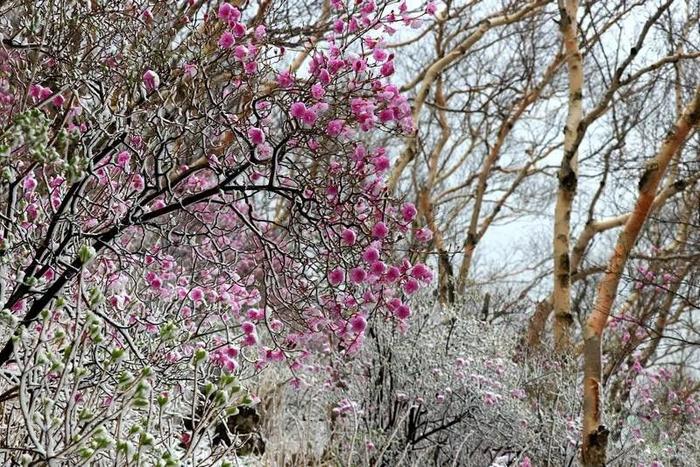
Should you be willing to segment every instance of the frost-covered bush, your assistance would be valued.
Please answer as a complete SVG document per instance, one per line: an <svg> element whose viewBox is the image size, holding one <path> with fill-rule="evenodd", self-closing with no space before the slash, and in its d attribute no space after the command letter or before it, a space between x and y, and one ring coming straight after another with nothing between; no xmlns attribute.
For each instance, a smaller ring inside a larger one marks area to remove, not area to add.
<svg viewBox="0 0 700 467"><path fill-rule="evenodd" d="M579 362L564 365L547 354L525 356L518 346L522 333L522 323L512 321L488 322L480 320L482 298L475 294L450 308L443 308L427 297L422 297L408 326L374 326L369 329L363 350L349 363L329 359L310 369L298 390L283 393L284 404L267 414L268 448L267 460L277 465L378 465L542 466L578 465L581 405ZM697 465L698 460L693 448L698 432L697 418L671 419L673 408L667 404L662 385L650 384L662 380L655 372L636 380L626 412L609 411L605 416L607 425L625 427L610 442L610 465ZM640 406L656 405L655 417L639 411ZM670 438L670 426L674 426L675 445Z"/></svg>

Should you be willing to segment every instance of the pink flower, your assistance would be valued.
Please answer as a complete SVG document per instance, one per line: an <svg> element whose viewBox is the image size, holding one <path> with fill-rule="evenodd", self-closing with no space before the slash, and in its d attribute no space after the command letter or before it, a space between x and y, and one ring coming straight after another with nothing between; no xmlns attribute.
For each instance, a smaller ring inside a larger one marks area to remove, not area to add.
<svg viewBox="0 0 700 467"><path fill-rule="evenodd" d="M374 247L368 247L363 253L362 258L364 261L370 264L375 262L379 260L380 254L378 249Z"/></svg>
<svg viewBox="0 0 700 467"><path fill-rule="evenodd" d="M354 230L347 228L342 232L341 236L342 242L344 245L351 246L355 244L356 240L356 234Z"/></svg>
<svg viewBox="0 0 700 467"><path fill-rule="evenodd" d="M235 7L228 3L224 3L219 6L218 15L221 20L230 21L238 21L241 15L240 11Z"/></svg>
<svg viewBox="0 0 700 467"><path fill-rule="evenodd" d="M189 63L183 65L183 73L186 78L191 79L195 77L197 73L197 66L193 64Z"/></svg>
<svg viewBox="0 0 700 467"><path fill-rule="evenodd" d="M303 123L310 127L314 125L316 121L317 117L317 112L311 109L307 109L304 113L303 117L302 118Z"/></svg>
<svg viewBox="0 0 700 467"><path fill-rule="evenodd" d="M326 134L332 137L339 136L342 131L344 127L345 122L339 119L335 119L330 121L327 126L326 130Z"/></svg>
<svg viewBox="0 0 700 467"><path fill-rule="evenodd" d="M425 227L422 228L417 230L415 234L417 240L423 243L426 243L431 241L433 237L433 233L429 228Z"/></svg>
<svg viewBox="0 0 700 467"><path fill-rule="evenodd" d="M58 94L52 100L53 105L57 107L61 107L63 106L65 102L65 98L62 95Z"/></svg>
<svg viewBox="0 0 700 467"><path fill-rule="evenodd" d="M303 119L307 109L304 103L302 102L295 102L291 105L290 110L290 115L295 118L299 119Z"/></svg>
<svg viewBox="0 0 700 467"><path fill-rule="evenodd" d="M144 73L143 77L143 81L147 91L154 91L159 87L160 83L160 79L158 75L155 71L149 69Z"/></svg>
<svg viewBox="0 0 700 467"><path fill-rule="evenodd" d="M333 286L337 286L344 282L345 278L345 272L342 268L338 267L329 273L328 278L329 283Z"/></svg>
<svg viewBox="0 0 700 467"><path fill-rule="evenodd" d="M246 321L241 324L241 330L247 335L253 334L255 332L256 328L255 324L249 321Z"/></svg>
<svg viewBox="0 0 700 467"><path fill-rule="evenodd" d="M436 11L437 11L437 7L434 1L429 1L426 5L425 12L430 15L435 15Z"/></svg>
<svg viewBox="0 0 700 467"><path fill-rule="evenodd" d="M395 282L400 277L401 273L400 269L399 268L395 266L390 266L385 276L388 282Z"/></svg>
<svg viewBox="0 0 700 467"><path fill-rule="evenodd" d="M144 178L139 174L134 174L131 179L131 186L134 190L139 191L143 190L145 186Z"/></svg>
<svg viewBox="0 0 700 467"><path fill-rule="evenodd" d="M262 129L254 127L249 128L247 133L252 143L256 145L262 145L265 141L265 135Z"/></svg>
<svg viewBox="0 0 700 467"><path fill-rule="evenodd" d="M37 181L32 174L23 180L23 187L26 192L29 193L33 192L37 186Z"/></svg>
<svg viewBox="0 0 700 467"><path fill-rule="evenodd" d="M259 40L262 40L266 35L266 29L264 25L258 25L255 29L254 34L255 38Z"/></svg>
<svg viewBox="0 0 700 467"><path fill-rule="evenodd" d="M232 33L225 31L220 37L218 41L219 48L220 47L224 49L230 49L235 43L235 39Z"/></svg>
<svg viewBox="0 0 700 467"><path fill-rule="evenodd" d="M377 276L383 275L386 270L386 266L384 262L380 261L376 261L371 264L370 269L371 273Z"/></svg>
<svg viewBox="0 0 700 467"><path fill-rule="evenodd" d="M397 307L394 311L395 316L400 319L403 320L409 317L411 312L409 307L404 304L402 304Z"/></svg>
<svg viewBox="0 0 700 467"><path fill-rule="evenodd" d="M363 268L359 267L355 267L350 270L350 280L352 284L358 285L362 283L366 278L367 275L365 270Z"/></svg>
<svg viewBox="0 0 700 467"><path fill-rule="evenodd" d="M525 455L519 464L519 467L532 467L532 463L529 457Z"/></svg>
<svg viewBox="0 0 700 467"><path fill-rule="evenodd" d="M277 78L277 82L281 88L287 88L291 87L294 83L294 79L290 72L288 71L283 71L278 74Z"/></svg>
<svg viewBox="0 0 700 467"><path fill-rule="evenodd" d="M118 166L123 168L127 166L129 162L131 157L128 151L122 151L116 155L116 162Z"/></svg>
<svg viewBox="0 0 700 467"><path fill-rule="evenodd" d="M403 287L404 292L410 295L418 291L420 287L418 281L415 281L417 280L411 278L407 280Z"/></svg>
<svg viewBox="0 0 700 467"><path fill-rule="evenodd" d="M380 239L381 239L385 238L388 234L389 230L385 223L383 222L379 222L374 225L374 226L372 230L372 234L373 238Z"/></svg>
<svg viewBox="0 0 700 467"><path fill-rule="evenodd" d="M235 47L234 55L238 60L242 61L247 57L248 53L248 48L243 45L239 45Z"/></svg>
<svg viewBox="0 0 700 467"><path fill-rule="evenodd" d="M428 283L432 281L433 276L432 272L428 267L421 263L417 263L411 270L411 276L417 279Z"/></svg>
<svg viewBox="0 0 700 467"><path fill-rule="evenodd" d="M312 85L311 90L311 94L314 99L318 100L322 98L325 94L325 90L321 84L320 83L316 83Z"/></svg>
<svg viewBox="0 0 700 467"><path fill-rule="evenodd" d="M403 220L407 223L412 222L415 218L417 214L417 209L413 203L405 203L401 209L401 213Z"/></svg>
<svg viewBox="0 0 700 467"><path fill-rule="evenodd" d="M385 62L382 66L380 70L380 73L385 77L391 76L394 72L394 65L392 60Z"/></svg>
<svg viewBox="0 0 700 467"><path fill-rule="evenodd" d="M189 295L192 300L196 303L198 303L202 301L204 297L204 294L201 288L197 287L196 287L191 290Z"/></svg>
<svg viewBox="0 0 700 467"><path fill-rule="evenodd" d="M362 333L366 329L367 323L366 318L360 314L355 314L350 320L350 326L353 331L358 334Z"/></svg>
<svg viewBox="0 0 700 467"><path fill-rule="evenodd" d="M246 34L247 30L247 29L244 24L237 22L235 22L232 27L233 33L238 38L242 37Z"/></svg>
<svg viewBox="0 0 700 467"><path fill-rule="evenodd" d="M378 62L382 62L387 59L388 55L386 51L383 49L377 47L373 50L372 57Z"/></svg>

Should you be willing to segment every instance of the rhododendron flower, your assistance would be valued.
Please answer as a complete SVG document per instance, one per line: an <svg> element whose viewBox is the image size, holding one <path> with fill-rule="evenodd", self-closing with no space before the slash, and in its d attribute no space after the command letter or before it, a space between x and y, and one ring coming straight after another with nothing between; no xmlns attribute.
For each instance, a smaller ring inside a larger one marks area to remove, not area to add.
<svg viewBox="0 0 700 467"><path fill-rule="evenodd" d="M391 76L394 72L394 65L392 60L385 62L382 66L380 70L380 73L385 77Z"/></svg>
<svg viewBox="0 0 700 467"><path fill-rule="evenodd" d="M256 127L252 127L248 129L247 134L251 141L255 145L260 145L265 143L265 135L262 129Z"/></svg>
<svg viewBox="0 0 700 467"><path fill-rule="evenodd" d="M242 37L246 34L247 30L247 29L245 25L241 23L235 22L232 27L232 29L234 36L238 38Z"/></svg>
<svg viewBox="0 0 700 467"><path fill-rule="evenodd" d="M234 55L238 60L243 61L247 57L248 53L248 48L243 45L240 45L236 46L234 51Z"/></svg>
<svg viewBox="0 0 700 467"><path fill-rule="evenodd" d="M145 86L148 91L153 91L157 89L160 85L160 79L158 74L154 71L149 69L144 73L143 78L143 82Z"/></svg>
<svg viewBox="0 0 700 467"><path fill-rule="evenodd" d="M192 300L196 303L198 303L202 301L204 297L204 294L201 288L197 287L196 287L191 290L189 295Z"/></svg>
<svg viewBox="0 0 700 467"><path fill-rule="evenodd" d="M314 99L318 100L322 98L325 94L325 91L323 87L320 83L316 83L312 85L311 90L311 94Z"/></svg>
<svg viewBox="0 0 700 467"><path fill-rule="evenodd" d="M395 266L391 266L387 271L385 276L388 282L395 282L401 276L401 272L400 269Z"/></svg>
<svg viewBox="0 0 700 467"><path fill-rule="evenodd" d="M417 214L417 210L414 204L410 203L404 203L401 209L401 213L403 220L407 223L412 222L415 218Z"/></svg>
<svg viewBox="0 0 700 467"><path fill-rule="evenodd" d="M266 37L267 33L266 31L266 27L263 25L259 25L255 28L254 33L254 35L257 40L261 40Z"/></svg>
<svg viewBox="0 0 700 467"><path fill-rule="evenodd" d="M128 164L130 160L131 156L129 152L127 151L122 151L117 154L116 158L116 162L119 167L125 168Z"/></svg>
<svg viewBox="0 0 700 467"><path fill-rule="evenodd" d="M35 176L31 175L23 179L23 187L26 192L29 193L33 192L37 186L37 180L33 177Z"/></svg>
<svg viewBox="0 0 700 467"><path fill-rule="evenodd" d="M411 312L409 307L404 304L400 304L394 311L394 313L396 317L402 320L406 319L410 316Z"/></svg>
<svg viewBox="0 0 700 467"><path fill-rule="evenodd" d="M356 235L355 231L349 228L346 228L341 234L342 243L345 245L350 246L354 245L356 241Z"/></svg>
<svg viewBox="0 0 700 467"><path fill-rule="evenodd" d="M380 254L378 249L374 247L368 247L363 253L362 257L364 261L371 264L372 263L379 260Z"/></svg>
<svg viewBox="0 0 700 467"><path fill-rule="evenodd" d="M277 75L277 82L281 88L287 88L291 87L294 83L294 79L293 77L289 71L286 70L281 72Z"/></svg>
<svg viewBox="0 0 700 467"><path fill-rule="evenodd" d="M350 270L350 280L352 283L357 285L360 284L365 280L367 275L365 270L363 268L359 267L355 267Z"/></svg>
<svg viewBox="0 0 700 467"><path fill-rule="evenodd" d="M414 279L408 279L404 285L403 289L405 293L409 294L409 295L414 293L418 291L420 287L418 282Z"/></svg>
<svg viewBox="0 0 700 467"><path fill-rule="evenodd" d="M344 282L345 278L345 272L342 268L338 267L331 271L328 276L329 283L334 286L337 286Z"/></svg>
<svg viewBox="0 0 700 467"><path fill-rule="evenodd" d="M65 102L65 98L62 95L58 94L52 100L52 104L57 107L61 107L63 106Z"/></svg>
<svg viewBox="0 0 700 467"><path fill-rule="evenodd" d="M139 191L143 190L145 186L144 178L139 174L134 174L131 179L131 186L134 190Z"/></svg>
<svg viewBox="0 0 700 467"><path fill-rule="evenodd" d="M373 226L372 233L373 238L377 239L381 239L385 238L388 234L389 233L389 229L388 228L384 222L378 222Z"/></svg>
<svg viewBox="0 0 700 467"><path fill-rule="evenodd" d="M418 229L415 234L417 240L421 242L426 243L431 241L433 237L433 233L429 228L425 227Z"/></svg>
<svg viewBox="0 0 700 467"><path fill-rule="evenodd" d="M350 326L353 331L358 334L362 333L366 329L367 323L366 318L361 314L355 314L350 320Z"/></svg>
<svg viewBox="0 0 700 467"><path fill-rule="evenodd" d="M306 105L302 102L294 102L290 107L290 115L295 118L299 119L303 118L307 110Z"/></svg>
<svg viewBox="0 0 700 467"><path fill-rule="evenodd" d="M255 332L256 328L255 324L249 321L246 321L241 324L241 329L243 333L247 334L251 334Z"/></svg>
<svg viewBox="0 0 700 467"><path fill-rule="evenodd" d="M239 20L241 15L240 11L235 7L229 3L225 2L220 5L218 9L218 17L222 20L227 21L231 21L231 22Z"/></svg>
<svg viewBox="0 0 700 467"><path fill-rule="evenodd" d="M226 49L230 49L235 43L235 39L232 33L227 31L220 36L220 37L218 41L218 44L221 48Z"/></svg>

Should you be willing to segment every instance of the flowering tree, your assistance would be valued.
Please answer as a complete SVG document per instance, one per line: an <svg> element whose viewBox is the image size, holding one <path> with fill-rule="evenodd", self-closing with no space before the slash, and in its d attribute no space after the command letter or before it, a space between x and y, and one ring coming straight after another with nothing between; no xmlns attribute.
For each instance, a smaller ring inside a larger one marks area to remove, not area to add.
<svg viewBox="0 0 700 467"><path fill-rule="evenodd" d="M0 23L3 31L0 70L0 164L2 169L0 299L4 321L0 357L4 426L2 452L25 463L93 463L105 458L118 463L177 465L187 459L219 463L242 445L227 418L254 401L239 382L272 364L288 369L292 385L304 359L320 348L352 353L361 347L368 319L377 315L402 322L411 314L405 298L431 280L430 269L393 253L396 242L410 233L416 210L411 204L400 206L387 197L383 178L390 165L386 148L370 146L367 135L380 131L413 133L410 106L391 82L394 56L385 49L385 38L403 24L415 24L422 13L410 12L404 3L336 0L317 2L318 20L309 25L309 2L241 2L213 4L194 0L175 2L69 2L62 4L17 0L3 8Z"/></svg>

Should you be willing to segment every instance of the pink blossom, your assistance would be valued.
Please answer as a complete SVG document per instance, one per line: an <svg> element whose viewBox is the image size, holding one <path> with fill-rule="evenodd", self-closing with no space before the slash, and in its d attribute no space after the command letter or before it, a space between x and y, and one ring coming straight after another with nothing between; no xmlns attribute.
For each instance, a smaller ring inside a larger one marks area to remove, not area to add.
<svg viewBox="0 0 700 467"><path fill-rule="evenodd" d="M398 318L402 320L406 319L410 316L411 312L409 307L404 304L400 304L394 311L395 316Z"/></svg>
<svg viewBox="0 0 700 467"><path fill-rule="evenodd" d="M191 79L195 77L197 73L197 66L193 64L189 63L187 63L183 65L183 75L189 79Z"/></svg>
<svg viewBox="0 0 700 467"><path fill-rule="evenodd" d="M117 154L116 158L116 162L119 167L125 168L129 163L131 156L128 151L122 151Z"/></svg>
<svg viewBox="0 0 700 467"><path fill-rule="evenodd" d="M391 76L394 72L394 67L393 60L392 62L391 60L384 63L381 68L380 71L381 74L386 77Z"/></svg>
<svg viewBox="0 0 700 467"><path fill-rule="evenodd" d="M291 74L290 72L285 70L285 71L280 72L277 76L277 82L281 88L287 88L291 87L294 83L294 78Z"/></svg>
<svg viewBox="0 0 700 467"><path fill-rule="evenodd" d="M221 4L218 9L218 15L221 20L230 21L239 21L241 14L237 8L226 2Z"/></svg>
<svg viewBox="0 0 700 467"><path fill-rule="evenodd" d="M247 30L246 26L244 24L237 22L235 22L232 27L232 29L234 36L238 38L242 37L246 34Z"/></svg>
<svg viewBox="0 0 700 467"><path fill-rule="evenodd" d="M254 33L254 35L257 40L261 40L264 39L267 34L266 29L264 25L259 25L255 28Z"/></svg>
<svg viewBox="0 0 700 467"><path fill-rule="evenodd" d="M417 209L413 203L404 203L401 209L401 213L403 220L407 223L412 222L415 218L417 214Z"/></svg>
<svg viewBox="0 0 700 467"><path fill-rule="evenodd" d="M26 192L29 193L33 192L37 186L37 180L33 177L35 176L31 175L23 179L23 187Z"/></svg>
<svg viewBox="0 0 700 467"><path fill-rule="evenodd" d="M240 45L236 46L234 51L234 55L238 60L242 61L247 57L248 53L248 48L243 45Z"/></svg>
<svg viewBox="0 0 700 467"><path fill-rule="evenodd" d="M144 73L143 77L143 81L147 91L153 91L157 89L160 85L160 79L158 75L155 71L149 69Z"/></svg>
<svg viewBox="0 0 700 467"><path fill-rule="evenodd" d="M230 49L235 43L235 39L232 33L228 31L225 31L220 37L218 41L219 48L220 47L224 49Z"/></svg>
<svg viewBox="0 0 700 467"><path fill-rule="evenodd" d="M350 324L351 328L354 332L358 334L362 333L366 329L367 323L366 318L361 314L355 314L350 320Z"/></svg>
<svg viewBox="0 0 700 467"><path fill-rule="evenodd" d="M378 249L374 247L368 247L363 253L362 258L364 261L370 264L375 262L379 260L380 254Z"/></svg>
<svg viewBox="0 0 700 467"><path fill-rule="evenodd" d="M426 243L431 241L433 237L433 232L428 228L427 227L423 227L423 228L418 229L415 234L417 240L423 243Z"/></svg>
<svg viewBox="0 0 700 467"><path fill-rule="evenodd" d="M265 135L262 129L256 127L252 127L248 129L247 134L251 141L255 145L262 145L265 141Z"/></svg>
<svg viewBox="0 0 700 467"><path fill-rule="evenodd" d="M437 6L435 2L433 1L428 1L428 2L425 9L426 13L430 15L435 15L435 14L437 10Z"/></svg>
<svg viewBox="0 0 700 467"><path fill-rule="evenodd" d="M401 273L400 269L395 266L391 266L387 271L386 276L387 281L391 282L395 282L400 277Z"/></svg>
<svg viewBox="0 0 700 467"><path fill-rule="evenodd" d="M312 85L311 90L311 94L313 98L317 100L322 98L325 94L325 91L323 87L320 83L316 83Z"/></svg>
<svg viewBox="0 0 700 467"><path fill-rule="evenodd" d="M342 243L347 246L351 246L355 244L356 240L356 235L355 231L349 228L346 228L342 233L341 235Z"/></svg>
<svg viewBox="0 0 700 467"><path fill-rule="evenodd" d="M529 457L525 455L519 464L519 467L532 467L532 463Z"/></svg>
<svg viewBox="0 0 700 467"><path fill-rule="evenodd" d="M202 301L204 297L204 294L201 288L197 287L196 287L191 290L189 295L192 300L196 303L198 303Z"/></svg>
<svg viewBox="0 0 700 467"><path fill-rule="evenodd" d="M388 234L389 230L385 223L383 222L378 222L373 226L372 233L373 238L380 239L381 239L385 238Z"/></svg>
<svg viewBox="0 0 700 467"><path fill-rule="evenodd" d="M375 167L378 172L383 172L387 170L390 166L390 162L389 158L385 155L379 155L381 156L375 157L372 161L372 163Z"/></svg>
<svg viewBox="0 0 700 467"><path fill-rule="evenodd" d="M374 48L372 55L373 58L378 62L382 62L387 59L388 55L386 51L382 49L377 47L378 48Z"/></svg>
<svg viewBox="0 0 700 467"><path fill-rule="evenodd" d="M255 324L249 321L246 321L241 324L241 328L242 332L248 335L254 333L256 329L256 328Z"/></svg>
<svg viewBox="0 0 700 467"><path fill-rule="evenodd" d="M404 292L410 295L418 291L420 287L418 281L415 281L417 280L411 278L407 280L403 287Z"/></svg>
<svg viewBox="0 0 700 467"><path fill-rule="evenodd" d="M340 285L345 279L345 272L342 268L338 267L331 271L328 276L329 283L334 286Z"/></svg>
<svg viewBox="0 0 700 467"><path fill-rule="evenodd" d="M338 119L334 119L336 120L331 120L328 124L326 128L326 134L332 137L338 136L342 131L344 127L345 121Z"/></svg>
<svg viewBox="0 0 700 467"><path fill-rule="evenodd" d="M255 74L257 71L257 62L253 61L250 61L244 64L244 71L249 75Z"/></svg>
<svg viewBox="0 0 700 467"><path fill-rule="evenodd" d="M365 280L367 275L365 270L363 268L359 267L355 267L350 270L350 282L357 285L360 284Z"/></svg>
<svg viewBox="0 0 700 467"><path fill-rule="evenodd" d="M307 110L306 105L302 102L295 102L291 105L290 110L290 115L295 118L299 119L303 118Z"/></svg>
<svg viewBox="0 0 700 467"><path fill-rule="evenodd" d="M428 283L432 281L433 276L432 272L428 267L421 263L417 263L411 270L411 276L417 279Z"/></svg>
<svg viewBox="0 0 700 467"><path fill-rule="evenodd" d="M65 102L65 98L62 95L58 94L52 99L52 104L57 107L61 107L63 106Z"/></svg>
<svg viewBox="0 0 700 467"><path fill-rule="evenodd" d="M145 182L143 177L139 174L134 174L131 179L131 186L134 190L139 191L143 190L145 186Z"/></svg>

